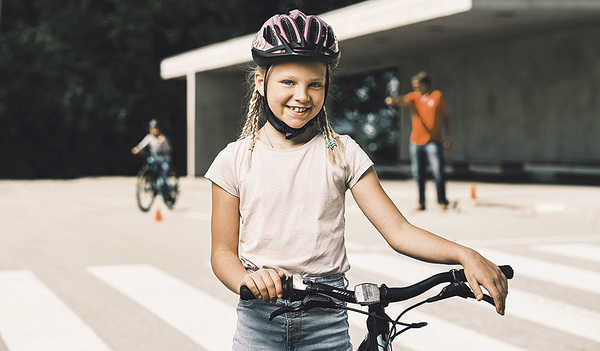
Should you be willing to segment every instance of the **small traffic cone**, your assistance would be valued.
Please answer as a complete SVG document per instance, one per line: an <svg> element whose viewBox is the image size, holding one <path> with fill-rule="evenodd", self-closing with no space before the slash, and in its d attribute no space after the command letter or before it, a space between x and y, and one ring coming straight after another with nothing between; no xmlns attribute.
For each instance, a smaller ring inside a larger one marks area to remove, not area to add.
<svg viewBox="0 0 600 351"><path fill-rule="evenodd" d="M471 200L477 200L476 189L476 187L474 183L471 183L470 188L470 196Z"/></svg>
<svg viewBox="0 0 600 351"><path fill-rule="evenodd" d="M155 221L158 222L162 221L162 217L161 213L160 208L157 208L156 210L155 217Z"/></svg>

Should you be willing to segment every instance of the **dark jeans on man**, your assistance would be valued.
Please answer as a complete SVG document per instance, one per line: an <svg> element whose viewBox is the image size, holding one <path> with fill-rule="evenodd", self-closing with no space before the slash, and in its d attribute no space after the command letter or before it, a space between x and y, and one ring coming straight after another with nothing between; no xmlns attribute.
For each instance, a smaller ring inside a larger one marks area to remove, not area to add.
<svg viewBox="0 0 600 351"><path fill-rule="evenodd" d="M424 145L418 145L410 144L411 170L413 178L417 181L419 194L419 202L421 208L425 208L425 184L427 176L427 162L428 162L432 172L436 186L438 204L448 204L448 200L446 199L445 188L444 159L442 143L430 142Z"/></svg>

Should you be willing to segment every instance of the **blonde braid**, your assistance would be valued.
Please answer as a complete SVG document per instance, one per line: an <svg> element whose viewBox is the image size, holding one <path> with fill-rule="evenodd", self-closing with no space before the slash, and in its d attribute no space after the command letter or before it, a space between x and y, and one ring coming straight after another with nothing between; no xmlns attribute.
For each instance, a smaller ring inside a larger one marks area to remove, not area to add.
<svg viewBox="0 0 600 351"><path fill-rule="evenodd" d="M256 106L260 104L260 94L256 91L254 91L250 100L249 103L248 113L247 114L245 123L240 136L237 140L240 140L252 134L251 131L253 123L254 116L258 106Z"/></svg>
<svg viewBox="0 0 600 351"><path fill-rule="evenodd" d="M347 166L346 159L344 155L345 151L345 146L341 141L339 135L334 131L329 123L326 110L324 107L323 110L318 117L324 139L326 143L327 153L329 158L331 162L343 168Z"/></svg>
<svg viewBox="0 0 600 351"><path fill-rule="evenodd" d="M249 106L248 115L247 113L246 121L241 134L238 140L250 137L248 152L247 157L247 167L250 168L251 164L252 157L252 153L255 146L258 135L260 115L261 101L261 95L255 90L250 101Z"/></svg>

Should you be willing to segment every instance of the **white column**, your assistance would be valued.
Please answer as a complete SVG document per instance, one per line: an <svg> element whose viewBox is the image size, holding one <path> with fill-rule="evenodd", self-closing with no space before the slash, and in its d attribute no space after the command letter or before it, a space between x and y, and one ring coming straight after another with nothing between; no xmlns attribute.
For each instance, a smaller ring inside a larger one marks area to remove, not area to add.
<svg viewBox="0 0 600 351"><path fill-rule="evenodd" d="M191 178L195 178L195 155L196 141L195 137L196 101L196 74L194 71L190 71L186 74L187 88L187 177Z"/></svg>

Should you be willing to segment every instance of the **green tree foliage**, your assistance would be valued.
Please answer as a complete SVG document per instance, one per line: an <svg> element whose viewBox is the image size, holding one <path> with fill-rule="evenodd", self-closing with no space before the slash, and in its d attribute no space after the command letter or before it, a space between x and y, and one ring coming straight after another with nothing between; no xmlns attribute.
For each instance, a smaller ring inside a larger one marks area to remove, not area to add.
<svg viewBox="0 0 600 351"><path fill-rule="evenodd" d="M382 101L388 96L397 96L399 84L396 69L389 69L336 78L333 83L330 94L332 98L329 103L332 114L332 125L338 133L350 135L362 146L376 164L385 165L394 165L398 158L398 141L399 137L398 114L396 110L385 106Z"/></svg>
<svg viewBox="0 0 600 351"><path fill-rule="evenodd" d="M185 81L162 81L159 74L160 61L166 57L214 43L255 32L265 20L274 14L298 7L306 13L321 13L361 1L277 1L223 0L219 1L179 0L3 0L1 4L0 39L0 122L3 128L0 134L0 178L58 178L103 175L131 175L139 165L128 150L146 134L147 121L157 117L173 143L175 165L185 170Z"/></svg>

